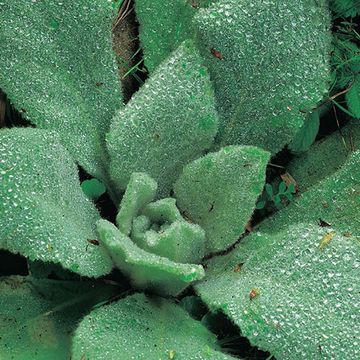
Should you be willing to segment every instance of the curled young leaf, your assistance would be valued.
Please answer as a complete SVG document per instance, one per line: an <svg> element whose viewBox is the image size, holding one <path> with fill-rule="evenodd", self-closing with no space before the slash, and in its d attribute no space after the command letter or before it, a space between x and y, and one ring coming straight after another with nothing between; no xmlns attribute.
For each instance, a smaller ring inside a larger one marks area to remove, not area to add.
<svg viewBox="0 0 360 360"><path fill-rule="evenodd" d="M157 189L157 183L150 177L144 173L133 173L127 186L126 191L122 199L119 212L116 218L116 222L119 229L122 233L128 236L131 231L133 220L139 212L144 206L155 198Z"/></svg>
<svg viewBox="0 0 360 360"><path fill-rule="evenodd" d="M161 295L171 295L175 296L191 283L204 277L205 273L201 265L177 263L164 257L153 254L138 247L131 239L121 232L111 223L105 220L99 220L97 229L101 242L107 250L114 262L116 266L128 276L135 287L142 289L148 289Z"/></svg>

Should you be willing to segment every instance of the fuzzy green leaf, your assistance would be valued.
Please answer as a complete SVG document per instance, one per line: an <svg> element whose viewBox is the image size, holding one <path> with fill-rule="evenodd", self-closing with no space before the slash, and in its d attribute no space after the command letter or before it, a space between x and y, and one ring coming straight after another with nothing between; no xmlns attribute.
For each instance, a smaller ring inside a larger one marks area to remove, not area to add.
<svg viewBox="0 0 360 360"><path fill-rule="evenodd" d="M307 152L297 155L290 163L287 167L288 171L296 181L298 185L300 193L304 192L311 187L335 173L346 161L353 151L360 150L360 124L358 120L352 120L339 131L337 131L315 143L311 147Z"/></svg>
<svg viewBox="0 0 360 360"><path fill-rule="evenodd" d="M296 153L301 152L307 151L314 142L318 133L320 125L320 114L319 110L315 110L308 116L303 125L295 136L295 137L289 146L290 150Z"/></svg>
<svg viewBox="0 0 360 360"><path fill-rule="evenodd" d="M0 55L0 86L6 93L17 109L23 111L23 116L38 127L58 131L63 144L70 152L75 160L95 177L104 180L108 160L105 151L105 134L108 130L113 114L122 104L115 58L112 48L112 38L111 29L115 11L108 0L89 1L85 0L69 1L41 1L13 0L0 2L0 21L2 29L0 33L1 50Z"/></svg>
<svg viewBox="0 0 360 360"><path fill-rule="evenodd" d="M136 8L136 13L140 26L140 40L144 53L144 62L151 74L158 65L170 55L184 40L194 38L193 18L199 8L206 7L217 0L174 0L165 2L161 0L137 0L135 4Z"/></svg>
<svg viewBox="0 0 360 360"><path fill-rule="evenodd" d="M116 115L107 138L108 142L108 148L111 159L111 175L119 190L124 190L133 172L146 172L158 182L158 198L169 196L171 188L185 164L201 155L203 151L210 147L217 130L217 116L215 110L212 87L206 70L202 65L202 60L191 42L185 42L177 49L168 60L162 63L147 82L133 97L123 110Z"/></svg>
<svg viewBox="0 0 360 360"><path fill-rule="evenodd" d="M98 231L101 242L105 247L109 253L117 267L128 276L129 276L134 286L143 289L148 289L162 295L176 295L191 283L201 279L204 275L204 271L201 265L176 263L166 258L145 251L133 243L131 239L122 233L111 223L101 219L98 223Z"/></svg>
<svg viewBox="0 0 360 360"><path fill-rule="evenodd" d="M214 84L220 120L218 141L222 146L226 144L241 144L258 146L275 153L291 140L302 125L304 118L303 111L309 111L320 101L327 90L329 78L329 54L331 50L330 17L326 0L277 1L247 0L240 2L236 0L220 0L209 8L200 10L195 18L198 35L198 43Z"/></svg>
<svg viewBox="0 0 360 360"><path fill-rule="evenodd" d="M216 360L233 359L231 356L221 353L217 348L215 336L211 333L199 322L193 319L179 306L172 302L159 298L147 298L142 294L137 294L120 301L94 311L83 320L76 332L73 347L73 358L78 359L115 360L128 360L132 359L149 360L167 359L172 360L199 360L212 359Z"/></svg>
<svg viewBox="0 0 360 360"><path fill-rule="evenodd" d="M263 150L248 146L229 146L216 153L211 153L193 162L186 166L175 186L175 192L179 207L183 214L202 227L206 233L206 248L207 252L223 250L234 243L245 230L246 225L250 219L258 197L261 193L264 185L266 168L270 154Z"/></svg>
<svg viewBox="0 0 360 360"><path fill-rule="evenodd" d="M349 91L345 95L348 108L355 117L355 118L360 119L360 75L357 75Z"/></svg>
<svg viewBox="0 0 360 360"><path fill-rule="evenodd" d="M37 280L30 277L23 277L14 276L0 278L0 359L27 360L31 359L42 360L60 360L69 359L71 354L71 336L81 318L96 304L104 301L121 292L118 287L91 282Z"/></svg>
<svg viewBox="0 0 360 360"><path fill-rule="evenodd" d="M137 18L140 24L140 40L144 50L145 64L151 74L159 64L164 60L186 39L193 37L192 19L195 13L195 9L190 5L188 0L174 0L166 2L159 0L137 0L135 4Z"/></svg>
<svg viewBox="0 0 360 360"><path fill-rule="evenodd" d="M142 213L146 216L154 223L164 223L166 222L171 223L183 219L176 205L176 199L172 198L166 198L155 202L150 203L144 207Z"/></svg>
<svg viewBox="0 0 360 360"><path fill-rule="evenodd" d="M59 137L55 133L44 130L29 128L0 129L0 214L0 248L6 249L14 253L19 253L33 260L40 260L47 262L59 263L64 267L82 275L97 277L110 272L112 268L111 260L102 247L91 245L88 241L96 239L95 225L100 216L95 207L82 191L78 177L78 171L69 154L59 142Z"/></svg>
<svg viewBox="0 0 360 360"><path fill-rule="evenodd" d="M262 232L254 233L246 238L233 252L226 256L210 260L207 280L196 286L197 291L212 310L220 309L240 328L243 335L247 337L253 345L269 352L278 359L353 359L358 358L360 354L357 342L360 335L360 329L358 325L358 315L360 310L359 287L358 279L360 275L359 259L360 255L359 240L354 237L345 237L318 226L299 223L279 233L269 234Z"/></svg>
<svg viewBox="0 0 360 360"><path fill-rule="evenodd" d="M360 220L358 213L360 206L360 150L352 153L344 165L336 172L314 185L307 191L295 200L285 209L275 214L270 218L266 219L261 225L261 229L271 233L294 223L305 222L313 224L319 224L321 220L332 226L344 234L352 234L357 237L360 237Z"/></svg>

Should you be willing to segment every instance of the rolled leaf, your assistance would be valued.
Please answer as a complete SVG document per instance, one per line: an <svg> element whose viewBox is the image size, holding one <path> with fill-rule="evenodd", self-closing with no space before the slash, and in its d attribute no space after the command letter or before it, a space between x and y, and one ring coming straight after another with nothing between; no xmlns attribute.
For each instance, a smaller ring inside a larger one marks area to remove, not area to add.
<svg viewBox="0 0 360 360"><path fill-rule="evenodd" d="M204 277L204 269L200 265L176 263L164 257L159 256L143 250L133 243L131 239L122 233L111 223L105 220L100 220L97 228L101 242L105 247L117 267L129 277L135 287L142 289L148 289L161 295L171 295L175 296L191 283Z"/></svg>

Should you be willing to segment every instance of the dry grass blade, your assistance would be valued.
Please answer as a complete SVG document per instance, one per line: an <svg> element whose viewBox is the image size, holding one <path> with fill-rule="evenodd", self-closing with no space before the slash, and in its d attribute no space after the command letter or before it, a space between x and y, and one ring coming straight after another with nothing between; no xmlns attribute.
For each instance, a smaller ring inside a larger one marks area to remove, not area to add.
<svg viewBox="0 0 360 360"><path fill-rule="evenodd" d="M134 9L134 7L132 5L132 0L124 0L119 10L119 13L117 18L113 26L113 30L131 13Z"/></svg>

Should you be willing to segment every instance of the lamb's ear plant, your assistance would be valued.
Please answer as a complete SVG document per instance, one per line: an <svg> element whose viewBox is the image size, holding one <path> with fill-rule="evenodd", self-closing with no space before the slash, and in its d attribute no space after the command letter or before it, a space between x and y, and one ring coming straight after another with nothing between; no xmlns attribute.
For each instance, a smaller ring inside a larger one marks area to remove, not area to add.
<svg viewBox="0 0 360 360"><path fill-rule="evenodd" d="M299 0L295 1L175 0L166 4L161 0L107 1L0 0L0 86L17 110L33 125L23 128L0 129L0 249L27 258L29 276L0 276L0 359L88 360L109 359L220 359L247 358L220 342L209 323L213 312L222 313L252 345L279 359L359 359L359 298L360 178L359 125L354 118L339 131L314 144L329 103L348 116L358 117L359 103L357 63L358 49L350 34L331 36L330 10L326 0ZM127 14L134 5L140 27L140 40L150 77L124 106L112 43L112 29L120 4ZM286 146L293 155L287 165L301 192L293 197L295 186L269 178L270 158ZM340 7L347 1L333 0L335 14L354 16L358 12ZM269 201L279 210L265 220L259 211ZM80 183L78 165L82 167L91 177ZM200 323L200 306L210 312ZM339 104L339 96L345 95L346 106ZM110 215L104 203L117 209Z"/></svg>

